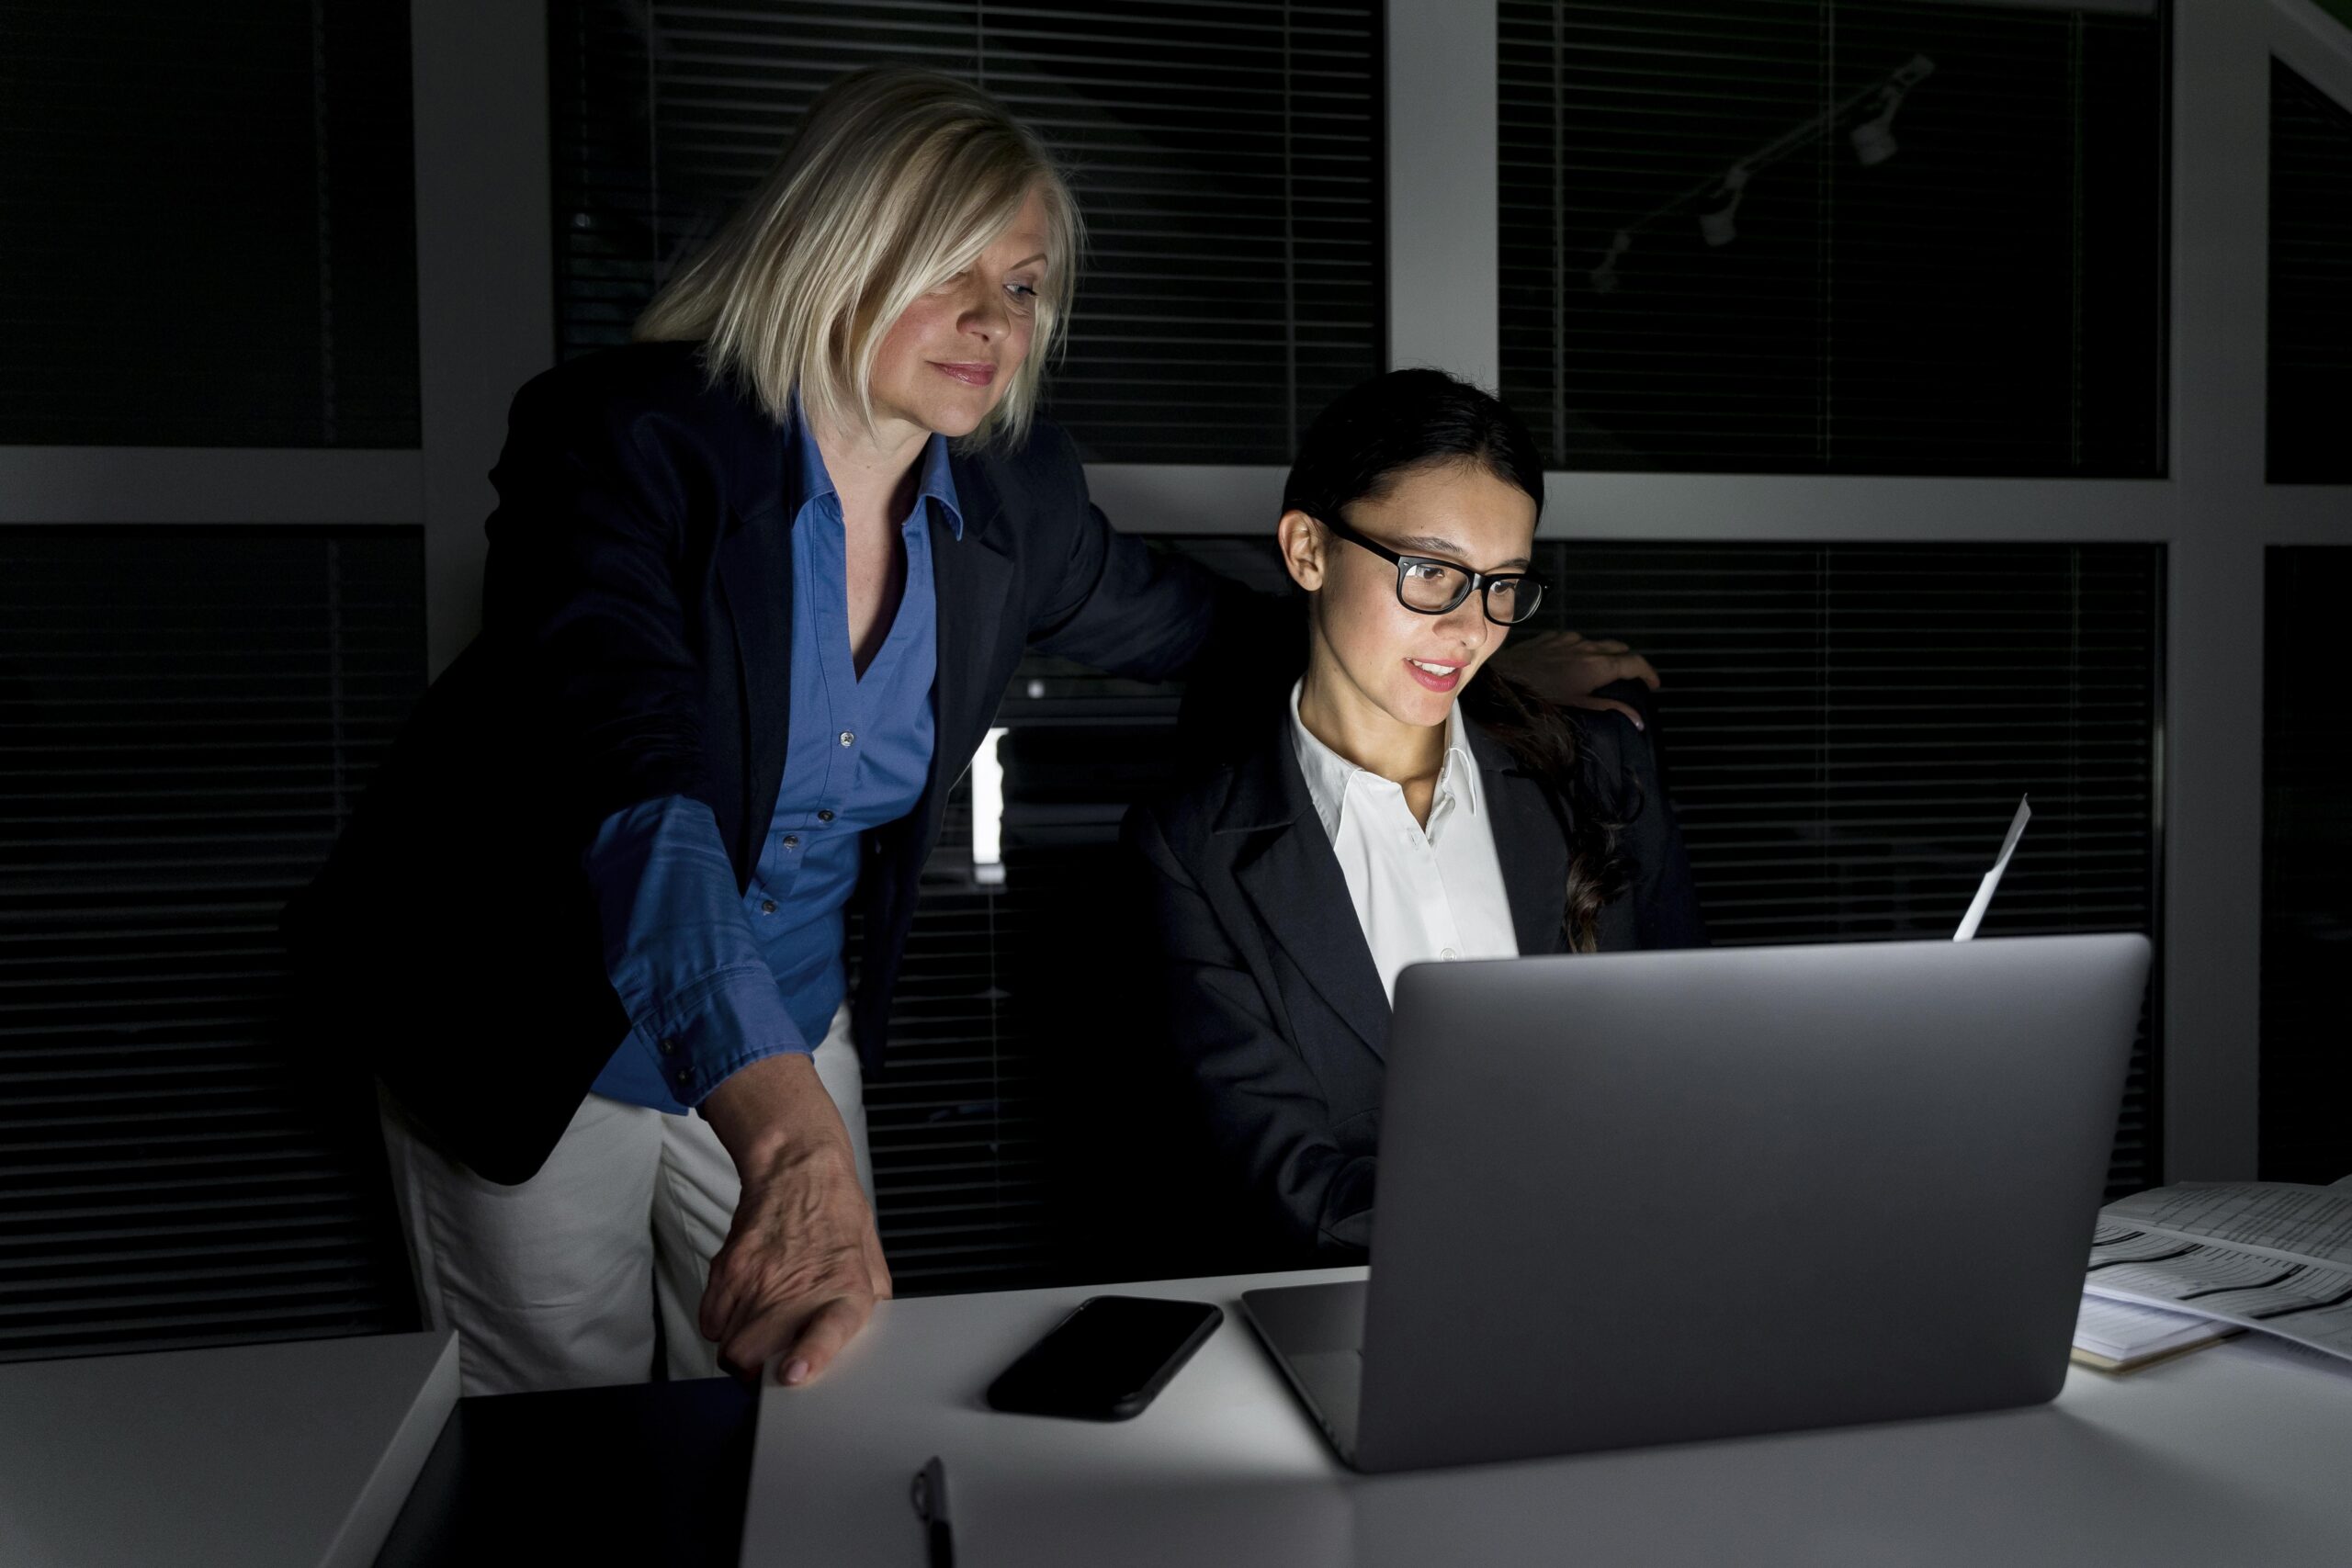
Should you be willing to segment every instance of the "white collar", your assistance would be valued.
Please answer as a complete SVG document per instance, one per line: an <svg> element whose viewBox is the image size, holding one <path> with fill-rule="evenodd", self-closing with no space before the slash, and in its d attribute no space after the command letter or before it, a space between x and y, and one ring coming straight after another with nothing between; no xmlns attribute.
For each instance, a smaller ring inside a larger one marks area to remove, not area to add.
<svg viewBox="0 0 2352 1568"><path fill-rule="evenodd" d="M1289 698L1293 747L1318 818L1328 836L1336 840L1350 786L1360 775L1368 785L1401 791L1401 786L1364 769L1338 753L1311 733L1298 715L1303 679L1294 683ZM1469 749L1458 701L1449 708L1445 752L1432 798L1431 821L1435 822L1439 806L1451 801L1458 802L1475 817L1482 808L1478 769Z"/></svg>

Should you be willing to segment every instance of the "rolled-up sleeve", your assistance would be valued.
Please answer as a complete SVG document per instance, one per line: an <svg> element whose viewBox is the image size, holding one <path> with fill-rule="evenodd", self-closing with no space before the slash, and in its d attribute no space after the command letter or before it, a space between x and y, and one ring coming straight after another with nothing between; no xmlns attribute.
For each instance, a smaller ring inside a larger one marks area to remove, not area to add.
<svg viewBox="0 0 2352 1568"><path fill-rule="evenodd" d="M665 1092L684 1107L695 1107L732 1073L765 1056L813 1049L787 1011L775 976L753 938L715 818L707 804L684 796L669 796L616 811L599 829L583 860L595 896L607 974L634 1027L621 1051L644 1051Z"/></svg>

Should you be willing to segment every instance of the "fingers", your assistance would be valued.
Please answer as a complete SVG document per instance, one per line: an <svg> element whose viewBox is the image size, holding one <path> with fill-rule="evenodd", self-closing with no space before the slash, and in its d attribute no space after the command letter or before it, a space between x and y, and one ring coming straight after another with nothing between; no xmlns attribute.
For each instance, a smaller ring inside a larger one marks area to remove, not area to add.
<svg viewBox="0 0 2352 1568"><path fill-rule="evenodd" d="M804 1384L820 1377L840 1351L863 1329L873 1312L874 1298L864 1294L830 1301L805 1320L779 1360L776 1381L790 1387Z"/></svg>
<svg viewBox="0 0 2352 1568"><path fill-rule="evenodd" d="M1574 630L1544 630L1540 631L1523 631L1519 634L1522 639L1543 648L1566 649L1579 657L1593 653L1622 654L1631 651L1631 644L1617 638L1589 638Z"/></svg>
<svg viewBox="0 0 2352 1568"><path fill-rule="evenodd" d="M1654 691L1660 688L1661 681L1656 670L1645 657L1624 652L1624 645L1619 643L1615 649L1619 656L1614 660L1615 679L1638 679Z"/></svg>
<svg viewBox="0 0 2352 1568"><path fill-rule="evenodd" d="M1592 711L1611 711L1622 714L1629 719L1637 729L1646 729L1642 718L1634 708L1622 701L1586 694L1565 699L1567 705Z"/></svg>
<svg viewBox="0 0 2352 1568"><path fill-rule="evenodd" d="M810 1380L861 1330L871 1316L876 1298L860 1279L852 1288L824 1294L799 1294L751 1303L718 1340L719 1363L741 1380L756 1382L759 1369L775 1360L779 1382L797 1383Z"/></svg>
<svg viewBox="0 0 2352 1568"><path fill-rule="evenodd" d="M1615 638L1588 638L1574 631L1545 634L1542 646L1569 660L1592 660L1610 671L1605 680L1594 683L1603 684L1611 680L1639 679L1655 691L1662 685L1657 670L1645 656L1633 652L1630 643Z"/></svg>

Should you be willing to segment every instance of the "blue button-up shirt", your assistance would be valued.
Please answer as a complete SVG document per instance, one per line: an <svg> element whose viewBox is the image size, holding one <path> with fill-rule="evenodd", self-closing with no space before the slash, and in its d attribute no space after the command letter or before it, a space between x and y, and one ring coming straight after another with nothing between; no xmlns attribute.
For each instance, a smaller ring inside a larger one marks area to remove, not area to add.
<svg viewBox="0 0 2352 1568"><path fill-rule="evenodd" d="M925 786L934 741L931 691L936 669L936 610L928 520L934 506L959 540L963 524L943 437L933 434L922 455L918 498L901 526L906 569L903 594L886 639L861 678L854 667L848 624L846 541L842 506L819 450L795 409L802 484L792 533L793 623L790 712L784 776L751 885L741 895L715 818L707 804L674 795L628 807L604 822L585 858L602 917L607 972L634 1027L592 1086L598 1095L682 1113L744 1065L781 1052L814 1050L846 993L845 908L858 877L862 832L909 814Z"/></svg>

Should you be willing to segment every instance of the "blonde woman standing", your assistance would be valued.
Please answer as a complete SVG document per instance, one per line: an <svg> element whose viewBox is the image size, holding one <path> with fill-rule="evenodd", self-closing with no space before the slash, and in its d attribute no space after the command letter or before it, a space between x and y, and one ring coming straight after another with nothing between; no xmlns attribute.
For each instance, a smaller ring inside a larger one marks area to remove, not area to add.
<svg viewBox="0 0 2352 1568"><path fill-rule="evenodd" d="M785 1384L817 1377L891 1288L872 1218L860 1072L877 1064L917 891L950 786L979 743L1019 660L1031 647L1147 680L1172 675L1257 615L1246 596L1117 536L1092 506L1069 439L1034 417L1041 369L1069 310L1080 221L1043 144L986 95L947 77L897 68L854 73L820 96L780 164L640 319L633 345L570 362L521 389L498 467L481 636L428 693L329 863L287 918L310 1036L363 1058L379 1082L394 1187L429 1317L458 1330L469 1393L640 1381L662 1356L672 1377L774 1365ZM864 917L854 997L843 936L852 907ZM1589 686L1614 671L1604 659L1564 678Z"/></svg>

